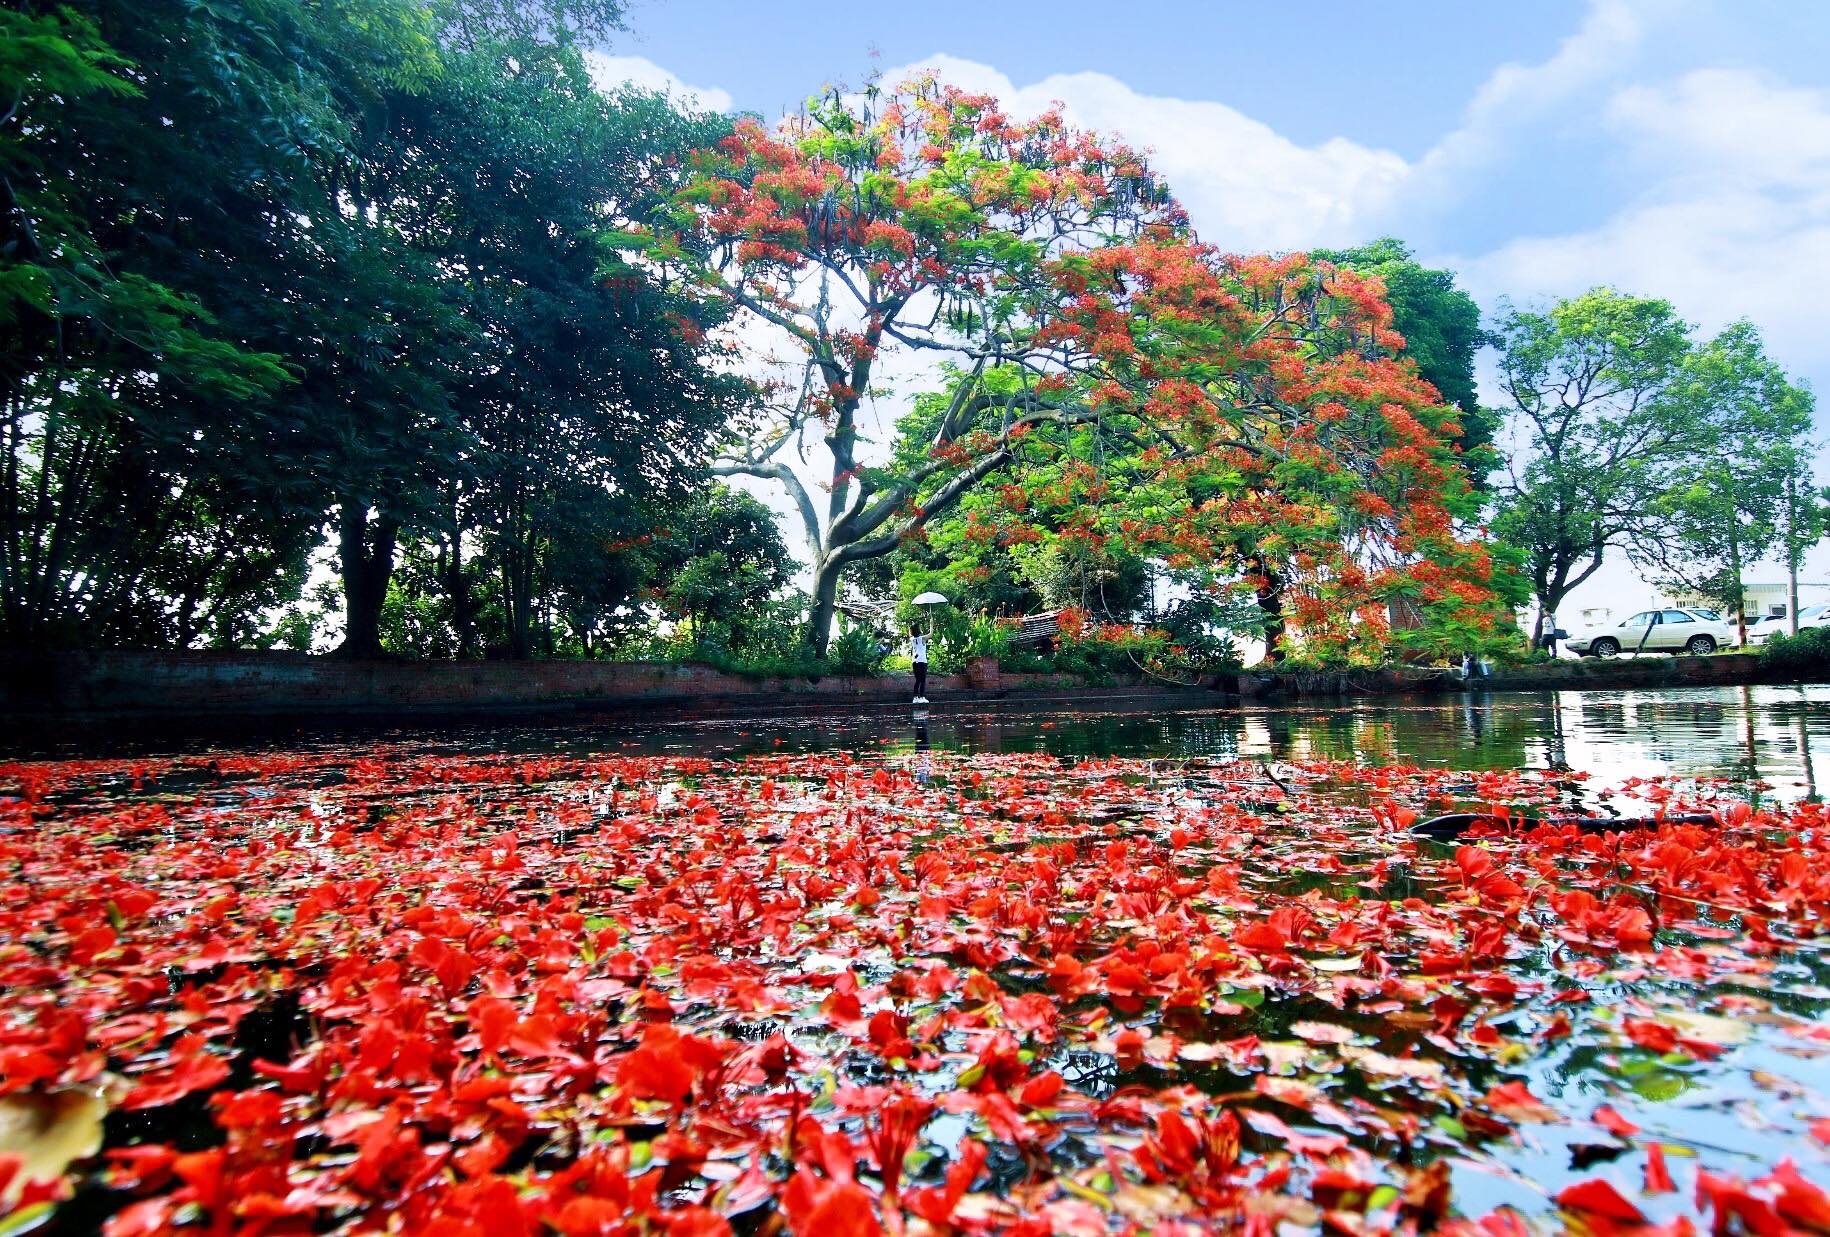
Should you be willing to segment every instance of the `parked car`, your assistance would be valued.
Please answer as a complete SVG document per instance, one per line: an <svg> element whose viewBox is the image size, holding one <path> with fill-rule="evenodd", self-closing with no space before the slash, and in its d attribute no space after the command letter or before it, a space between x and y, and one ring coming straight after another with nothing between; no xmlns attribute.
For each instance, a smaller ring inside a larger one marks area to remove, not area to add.
<svg viewBox="0 0 1830 1237"><path fill-rule="evenodd" d="M1746 645L1752 646L1764 643L1767 637L1776 631L1783 633L1788 630L1784 616L1762 615L1747 620L1746 628L1747 632Z"/></svg>
<svg viewBox="0 0 1830 1237"><path fill-rule="evenodd" d="M1781 615L1762 619L1757 630L1750 625L1748 642L1750 646L1764 645L1773 635L1789 635L1791 630L1788 620ZM1830 605L1818 605L1800 609L1798 616L1798 629L1802 631L1810 628L1830 626Z"/></svg>
<svg viewBox="0 0 1830 1237"><path fill-rule="evenodd" d="M1566 642L1566 647L1578 655L1610 658L1625 652L1659 652L1701 655L1737 645L1738 633L1735 625L1724 621L1718 612L1702 608L1667 608L1642 611L1612 625L1591 628L1578 633Z"/></svg>

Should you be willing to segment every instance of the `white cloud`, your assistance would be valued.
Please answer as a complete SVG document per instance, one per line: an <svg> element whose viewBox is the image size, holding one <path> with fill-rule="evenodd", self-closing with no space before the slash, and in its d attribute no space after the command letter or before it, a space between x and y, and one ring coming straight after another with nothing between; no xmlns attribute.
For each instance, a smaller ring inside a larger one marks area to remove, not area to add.
<svg viewBox="0 0 1830 1237"><path fill-rule="evenodd" d="M1011 115L1032 116L1060 101L1071 124L1118 136L1132 146L1146 149L1192 216L1201 235L1223 248L1242 252L1350 242L1365 234L1364 216L1388 200L1405 178L1408 165L1399 155L1338 138L1310 147L1294 142L1225 103L1144 94L1110 75L1093 72L1058 74L1022 87L991 66L943 54L885 75L892 83L918 69L933 69L942 80L969 90L996 95Z"/></svg>
<svg viewBox="0 0 1830 1237"><path fill-rule="evenodd" d="M1594 228L1557 235L1518 238L1485 255L1452 260L1475 292L1488 302L1502 294L1525 300L1563 295L1602 283L1672 300L1682 314L1710 330L1743 316L1760 325L1776 358L1793 370L1830 370L1830 340L1821 329L1823 279L1830 276L1830 93L1798 89L1744 71L1702 70L1663 86L1634 85L1617 92L1603 112L1623 155L1644 177L1636 198Z"/></svg>
<svg viewBox="0 0 1830 1237"><path fill-rule="evenodd" d="M1421 219L1463 209L1480 190L1485 171L1513 156L1525 132L1625 71L1654 16L1683 0L1593 0L1585 19L1546 60L1533 64L1510 62L1494 70L1469 101L1456 128L1444 134L1413 166L1401 193L1381 220L1381 232L1405 235Z"/></svg>
<svg viewBox="0 0 1830 1237"><path fill-rule="evenodd" d="M1641 175L1641 189L1632 200L1594 228L1557 235L1518 238L1484 255L1446 260L1489 305L1502 294L1523 301L1556 297L1605 283L1636 293L1664 297L1707 331L1744 316L1759 325L1775 358L1797 375L1830 372L1830 341L1822 330L1821 287L1830 276L1830 93L1793 87L1748 70L1700 69L1663 84L1635 84L1618 90L1600 112L1621 156ZM1654 591L1624 562L1615 558L1572 596L1569 606L1607 605L1622 613L1644 603ZM1805 577L1818 582L1830 576L1830 547L1818 546L1807 558ZM1782 567L1767 561L1750 568L1755 580L1783 579Z"/></svg>
<svg viewBox="0 0 1830 1237"><path fill-rule="evenodd" d="M1616 93L1606 112L1611 128L1633 144L1645 164L1686 183L1731 181L1741 187L1779 187L1821 193L1830 187L1830 97L1825 91L1791 87L1746 69L1702 69L1664 86L1634 86Z"/></svg>
<svg viewBox="0 0 1830 1237"><path fill-rule="evenodd" d="M1654 16L1682 0L1595 0L1585 20L1548 59L1536 64L1507 63L1493 72L1471 100L1458 124L1413 164L1394 152L1339 138L1304 147L1225 103L1146 94L1105 73L1057 74L1021 87L993 66L942 54L885 75L892 82L917 69L933 69L945 82L997 96L1011 114L1028 117L1060 101L1070 122L1120 137L1149 151L1206 239L1230 251L1279 250L1353 243L1396 229L1425 209L1439 209L1471 185L1471 173L1505 154L1516 131L1621 71Z"/></svg>
<svg viewBox="0 0 1830 1237"><path fill-rule="evenodd" d="M1441 204L1449 189L1467 184L1469 172L1503 151L1508 133L1619 68L1643 34L1647 12L1668 7L1678 0L1595 0L1585 21L1547 60L1536 64L1508 64L1495 71L1472 99L1458 126L1414 164L1395 153L1338 137L1313 145L1300 145L1228 104L1145 93L1106 73L1057 74L1021 86L991 65L942 53L884 75L891 83L923 68L962 88L995 95L1013 115L1032 116L1059 102L1073 124L1111 134L1146 150L1180 197L1204 237L1229 251L1259 251L1354 243L1395 227L1425 203ZM592 70L600 84L628 80L679 95L695 96L712 110L729 111L733 102L726 91L687 86L667 70L643 58L592 55Z"/></svg>
<svg viewBox="0 0 1830 1237"><path fill-rule="evenodd" d="M734 101L729 92L721 89L690 86L667 70L642 57L612 56L597 52L587 52L586 61L593 81L600 90L611 90L627 82L646 89L664 92L677 99L696 103L699 107L712 112L727 113L733 110Z"/></svg>

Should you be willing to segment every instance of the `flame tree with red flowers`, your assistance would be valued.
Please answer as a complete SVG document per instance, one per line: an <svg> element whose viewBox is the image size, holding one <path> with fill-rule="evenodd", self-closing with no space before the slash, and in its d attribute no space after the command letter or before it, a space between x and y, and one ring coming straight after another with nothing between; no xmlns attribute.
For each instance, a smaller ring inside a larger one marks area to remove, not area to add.
<svg viewBox="0 0 1830 1237"><path fill-rule="evenodd" d="M773 336L779 366L713 471L776 480L788 491L803 523L815 574L807 643L823 652L845 569L915 538L995 473L1017 487L1038 475L1085 512L1083 536L1122 537L1211 586L1253 589L1274 654L1291 624L1319 651L1384 641L1391 599L1413 597L1412 613L1451 616L1459 639L1491 632L1505 616L1494 606L1484 551L1455 533L1473 505L1451 444L1453 412L1402 358L1378 281L1301 258L1233 258L1198 242L1166 187L1137 152L1069 127L1055 110L1020 123L989 99L918 78L894 90L826 95L773 131L749 120L696 162L667 227L640 244L746 327ZM945 399L903 422L901 440L870 462L861 422L887 371L926 364L946 372ZM1031 468L1091 443L1099 460L1069 471ZM820 474L811 486L794 461Z"/></svg>

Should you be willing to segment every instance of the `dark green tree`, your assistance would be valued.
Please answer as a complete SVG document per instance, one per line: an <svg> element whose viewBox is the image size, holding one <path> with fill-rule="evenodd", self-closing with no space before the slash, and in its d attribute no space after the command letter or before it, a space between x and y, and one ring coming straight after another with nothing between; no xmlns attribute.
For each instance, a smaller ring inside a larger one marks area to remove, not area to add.
<svg viewBox="0 0 1830 1237"><path fill-rule="evenodd" d="M726 128L718 118L681 115L661 97L627 90L611 99L595 88L580 56L567 46L523 42L487 45L448 55L445 71L427 89L403 101L391 131L389 162L401 170L395 193L412 207L398 225L411 244L453 277L451 292L476 340L458 356L449 395L462 459L434 472L438 518L428 529L443 545L443 571L461 649L474 645L472 596L483 573L495 578L506 611L506 651L519 658L552 646L557 559L566 558L576 598L580 555L640 533L640 512L658 500L679 501L698 476L708 439L734 411L746 388L706 367L702 332L684 328L683 306L633 267L614 263L606 276L600 236L644 218L663 201L687 150L713 142ZM473 540L479 555L467 563L466 546Z"/></svg>
<svg viewBox="0 0 1830 1237"><path fill-rule="evenodd" d="M478 652L485 612L504 616L500 643L515 654L551 646L556 597L593 593L581 576L647 504L679 496L741 387L712 373L702 331L636 273L602 282L600 241L665 196L687 149L715 140L722 124L634 93L610 100L592 88L576 46L600 41L622 18L616 0L367 0L328 6L257 0L228 5L32 0L1 14L0 113L0 386L8 433L0 562L0 637L14 641L162 645L253 642L299 595L307 556L327 521L342 580L345 652L374 655L402 547L429 546L408 592L430 580L446 590L453 649Z"/></svg>
<svg viewBox="0 0 1830 1237"><path fill-rule="evenodd" d="M771 511L752 496L715 484L681 508L657 534L652 549L661 580L657 592L664 610L687 627L695 648L703 647L708 637L722 634L734 648L742 645L746 617L761 612L762 604L788 582L794 566Z"/></svg>
<svg viewBox="0 0 1830 1237"><path fill-rule="evenodd" d="M335 101L311 85L329 60L354 81L377 27L333 47L301 37L310 16L290 5L252 3L223 12L198 6L95 3L70 7L31 3L0 13L0 207L0 392L6 420L7 454L0 496L0 631L9 642L165 644L233 640L301 567L313 519L285 502L270 446L281 427L271 413L299 375L219 289L257 264L271 300L275 230L305 203L295 190L304 150L334 128Z"/></svg>

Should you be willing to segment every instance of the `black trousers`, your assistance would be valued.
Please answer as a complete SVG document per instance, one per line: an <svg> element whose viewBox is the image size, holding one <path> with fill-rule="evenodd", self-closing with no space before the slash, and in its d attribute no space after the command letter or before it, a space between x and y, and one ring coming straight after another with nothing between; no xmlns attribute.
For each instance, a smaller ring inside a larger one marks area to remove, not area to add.
<svg viewBox="0 0 1830 1237"><path fill-rule="evenodd" d="M914 684L913 694L918 697L925 696L926 681L927 677L928 665L925 661L913 662Z"/></svg>

